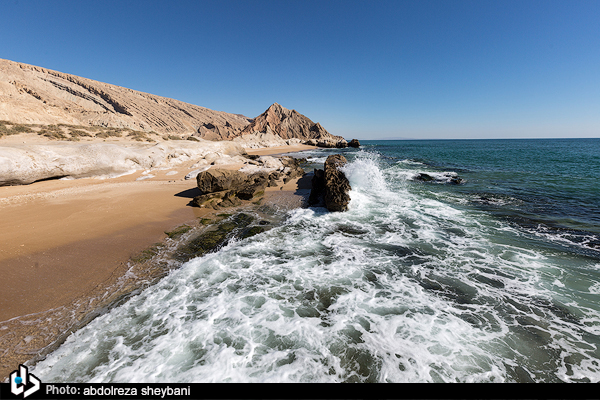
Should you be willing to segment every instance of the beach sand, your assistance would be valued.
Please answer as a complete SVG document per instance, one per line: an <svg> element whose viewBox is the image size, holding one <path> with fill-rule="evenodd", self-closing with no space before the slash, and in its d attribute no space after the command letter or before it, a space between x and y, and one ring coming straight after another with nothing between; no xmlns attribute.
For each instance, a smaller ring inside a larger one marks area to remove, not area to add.
<svg viewBox="0 0 600 400"><path fill-rule="evenodd" d="M49 180L28 185L0 187L0 275L0 360L0 382L20 364L35 357L94 316L89 314L100 304L126 294L132 283L122 278L130 273L129 260L154 244L166 238L165 232L216 211L187 205L198 192L195 179L183 180L190 171L191 162L175 168L136 173L112 179ZM268 188L264 201L280 204L287 209L300 205L310 189L305 180L295 179L282 187ZM312 149L313 146L298 145L247 150L249 154L269 155ZM231 165L226 168L237 168L241 166Z"/></svg>

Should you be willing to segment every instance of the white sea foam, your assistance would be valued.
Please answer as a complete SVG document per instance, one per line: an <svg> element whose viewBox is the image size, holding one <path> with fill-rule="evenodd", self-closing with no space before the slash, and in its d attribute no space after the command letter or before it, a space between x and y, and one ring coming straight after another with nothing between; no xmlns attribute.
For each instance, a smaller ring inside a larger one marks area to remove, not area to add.
<svg viewBox="0 0 600 400"><path fill-rule="evenodd" d="M516 231L480 212L467 212L414 192L405 181L396 180L397 169L383 170L377 156L364 152L343 168L352 185L350 211L332 214L321 208L291 210L283 225L243 241L232 242L219 251L190 261L158 283L70 336L64 345L35 367L35 374L44 381L221 382L499 382L520 380L524 374L537 381L600 381L598 359L600 316L597 305L567 298L568 281L577 278L561 268L565 259L528 248ZM581 266L580 270L591 275L599 269ZM600 292L593 284L581 296Z"/></svg>
<svg viewBox="0 0 600 400"><path fill-rule="evenodd" d="M404 159L397 162L399 164L416 165L425 165L424 163L411 159Z"/></svg>
<svg viewBox="0 0 600 400"><path fill-rule="evenodd" d="M581 248L593 253L600 253L600 247L598 247L599 237L595 235L589 234L583 235L574 233L567 231L557 231L548 229L546 226L538 225L536 229L528 229L528 232L538 237L543 238L548 241L570 246Z"/></svg>

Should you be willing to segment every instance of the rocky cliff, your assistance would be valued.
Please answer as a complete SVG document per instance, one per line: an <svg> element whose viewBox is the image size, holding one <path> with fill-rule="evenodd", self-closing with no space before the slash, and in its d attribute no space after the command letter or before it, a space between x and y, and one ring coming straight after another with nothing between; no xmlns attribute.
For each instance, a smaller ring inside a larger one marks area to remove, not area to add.
<svg viewBox="0 0 600 400"><path fill-rule="evenodd" d="M272 135L288 141L301 142L312 140L311 144L327 147L345 147L348 143L341 137L332 135L320 125L294 110L289 110L275 103L254 120L241 115L217 111L171 99L31 65L0 59L0 120L16 124L36 124L45 125L98 126L114 128L127 128L135 131L154 132L163 135L193 136L208 140L229 140L242 136L250 141L263 142Z"/></svg>
<svg viewBox="0 0 600 400"><path fill-rule="evenodd" d="M210 140L222 140L230 139L237 135L249 124L249 120L243 116L213 110L172 99L141 92L126 88L26 64L0 59L0 119L21 124L63 124L128 128L138 131L154 131L160 134L191 134Z"/></svg>

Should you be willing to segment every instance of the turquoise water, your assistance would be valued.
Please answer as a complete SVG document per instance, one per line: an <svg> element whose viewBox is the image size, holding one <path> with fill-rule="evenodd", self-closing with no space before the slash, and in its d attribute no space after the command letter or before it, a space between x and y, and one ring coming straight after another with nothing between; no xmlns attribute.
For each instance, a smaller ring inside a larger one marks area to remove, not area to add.
<svg viewBox="0 0 600 400"><path fill-rule="evenodd" d="M366 141L360 149L328 149L299 153L320 168L327 155L342 152L350 162L343 168L352 185L350 209L344 213L330 213L318 207L290 211L280 226L242 241L233 241L217 252L187 262L159 282L70 336L65 343L35 367L35 374L45 382L106 382L111 381L172 382L600 382L600 159L600 140L596 139L551 140Z"/></svg>
<svg viewBox="0 0 600 400"><path fill-rule="evenodd" d="M414 170L429 172L454 171L467 180L466 184L450 188L446 186L437 188L429 186L427 190L439 190L453 193L470 202L470 206L478 207L519 224L549 230L558 235L562 234L583 246L600 249L600 217L600 139L557 139L549 140L536 139L532 140L465 140L381 142L365 142L365 149L380 152L392 164L395 159L419 162L426 168L415 167Z"/></svg>

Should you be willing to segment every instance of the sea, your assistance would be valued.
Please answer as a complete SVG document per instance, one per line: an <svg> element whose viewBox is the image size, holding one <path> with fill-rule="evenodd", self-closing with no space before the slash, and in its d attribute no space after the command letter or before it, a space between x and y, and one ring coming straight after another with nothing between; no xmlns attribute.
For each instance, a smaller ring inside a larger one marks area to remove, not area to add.
<svg viewBox="0 0 600 400"><path fill-rule="evenodd" d="M341 153L349 160L343 169L351 184L349 211L332 213L318 206L284 211L280 222L271 229L244 240L233 240L219 250L187 261L156 283L113 308L69 336L61 346L34 367L33 372L44 382L563 382L600 382L600 139L517 139L513 140L431 140L363 141L358 149L320 149L293 154L307 159L306 172L322 167L327 155Z"/></svg>

